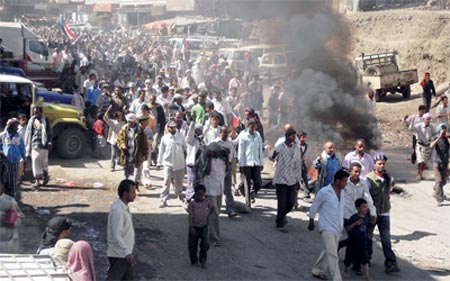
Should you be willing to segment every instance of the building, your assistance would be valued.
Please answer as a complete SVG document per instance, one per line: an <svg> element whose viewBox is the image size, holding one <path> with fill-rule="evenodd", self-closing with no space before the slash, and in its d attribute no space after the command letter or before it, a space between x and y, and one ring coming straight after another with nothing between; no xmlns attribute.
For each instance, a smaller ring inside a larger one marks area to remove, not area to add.
<svg viewBox="0 0 450 281"><path fill-rule="evenodd" d="M41 17L47 13L48 5L48 0L0 0L0 21L14 21L15 17L19 17L23 15L30 17Z"/></svg>
<svg viewBox="0 0 450 281"><path fill-rule="evenodd" d="M166 11L166 0L85 0L85 3L90 14L90 16L99 17L110 18L113 24L140 26L145 23L164 18Z"/></svg>

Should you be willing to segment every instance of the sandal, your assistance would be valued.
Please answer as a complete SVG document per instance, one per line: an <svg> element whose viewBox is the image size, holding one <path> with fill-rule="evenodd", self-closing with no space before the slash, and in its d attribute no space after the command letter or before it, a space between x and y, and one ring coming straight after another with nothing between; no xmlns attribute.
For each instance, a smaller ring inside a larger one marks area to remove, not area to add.
<svg viewBox="0 0 450 281"><path fill-rule="evenodd" d="M322 273L320 274L318 274L312 273L312 276L318 279L323 280L327 280L327 279L326 275Z"/></svg>

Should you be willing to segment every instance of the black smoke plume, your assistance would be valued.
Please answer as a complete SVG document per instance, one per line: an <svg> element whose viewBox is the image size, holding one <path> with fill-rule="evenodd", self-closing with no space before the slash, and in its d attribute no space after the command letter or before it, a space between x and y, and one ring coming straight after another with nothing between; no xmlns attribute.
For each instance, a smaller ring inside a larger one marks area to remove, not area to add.
<svg viewBox="0 0 450 281"><path fill-rule="evenodd" d="M308 132L312 139L322 142L330 140L341 146L360 138L365 139L368 147L375 149L379 147L381 136L375 115L374 104L369 101L363 89L358 84L358 77L352 64L352 60L348 57L352 49L352 39L350 27L341 16L329 11L322 11L311 14L307 13L290 17L285 40L294 52L294 64L295 70L286 86L286 96L291 107L286 121L292 123L295 127Z"/></svg>

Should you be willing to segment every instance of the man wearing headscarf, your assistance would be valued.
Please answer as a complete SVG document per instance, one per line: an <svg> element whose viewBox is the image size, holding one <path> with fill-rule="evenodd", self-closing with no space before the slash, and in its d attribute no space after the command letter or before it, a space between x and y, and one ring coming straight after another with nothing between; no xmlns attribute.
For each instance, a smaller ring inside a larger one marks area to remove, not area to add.
<svg viewBox="0 0 450 281"><path fill-rule="evenodd" d="M426 107L426 112L429 112L431 105L431 100L432 96L436 96L436 92L433 81L430 78L430 73L426 72L423 79L420 84L422 86L423 90L422 94L423 102L423 103Z"/></svg>
<svg viewBox="0 0 450 281"><path fill-rule="evenodd" d="M182 136L177 128L177 123L171 119L167 125L169 131L162 137L158 155L157 166L158 171L163 166L163 188L160 197L161 201L160 208L168 207L167 202L170 192L170 185L173 178L175 193L178 199L183 202L182 194L184 173L186 166L185 155L186 157L186 144L184 136Z"/></svg>
<svg viewBox="0 0 450 281"><path fill-rule="evenodd" d="M54 252L52 256L57 266L65 265L67 262L69 254L69 252L74 243L74 241L70 239L66 238L62 238L64 239L60 239L56 242Z"/></svg>
<svg viewBox="0 0 450 281"><path fill-rule="evenodd" d="M417 161L418 165L418 169L417 180L420 181L423 179L422 175L425 168L426 163L430 160L431 156L432 149L430 145L432 141L434 133L434 129L431 124L432 116L429 112L423 115L424 121L418 124L414 127L417 138L416 151Z"/></svg>
<svg viewBox="0 0 450 281"><path fill-rule="evenodd" d="M18 120L14 118L15 119L9 119L7 122L6 130L0 134L0 157L5 157L4 161L5 165L5 182L3 183L5 187L5 193L10 196L14 198L16 195L17 189L17 185L19 180L18 176L19 166L20 160L23 159L24 167L26 164L26 158L24 140L19 136L18 131Z"/></svg>
<svg viewBox="0 0 450 281"><path fill-rule="evenodd" d="M49 220L46 228L41 240L40 245L37 251L37 254L44 255L53 255L57 241L64 238L68 238L70 235L70 230L72 223L68 217L56 216Z"/></svg>
<svg viewBox="0 0 450 281"><path fill-rule="evenodd" d="M148 151L148 143L146 135L143 128L137 123L137 119L135 114L130 113L126 115L127 124L123 126L118 135L116 143L121 153L120 156L120 165L124 167L125 178L136 182L136 190L138 190L141 174L141 169L143 162L147 159Z"/></svg>
<svg viewBox="0 0 450 281"><path fill-rule="evenodd" d="M43 113L43 108L37 104L33 109L33 114L28 123L25 135L26 155L31 156L32 168L36 182L34 186L36 188L40 188L40 180L43 179L43 185L45 186L49 183L48 162L48 154L52 147L53 132L48 119Z"/></svg>

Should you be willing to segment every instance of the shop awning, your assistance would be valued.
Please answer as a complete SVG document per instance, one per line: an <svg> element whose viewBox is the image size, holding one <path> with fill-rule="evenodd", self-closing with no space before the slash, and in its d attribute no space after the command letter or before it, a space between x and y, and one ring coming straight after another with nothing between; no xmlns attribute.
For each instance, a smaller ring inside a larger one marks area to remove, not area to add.
<svg viewBox="0 0 450 281"><path fill-rule="evenodd" d="M157 21L149 23L143 25L143 29L146 30L162 30L166 28L166 23L162 21Z"/></svg>
<svg viewBox="0 0 450 281"><path fill-rule="evenodd" d="M108 12L108 13L112 12L112 4L108 3L97 3L99 4L94 4L93 8L93 12Z"/></svg>

